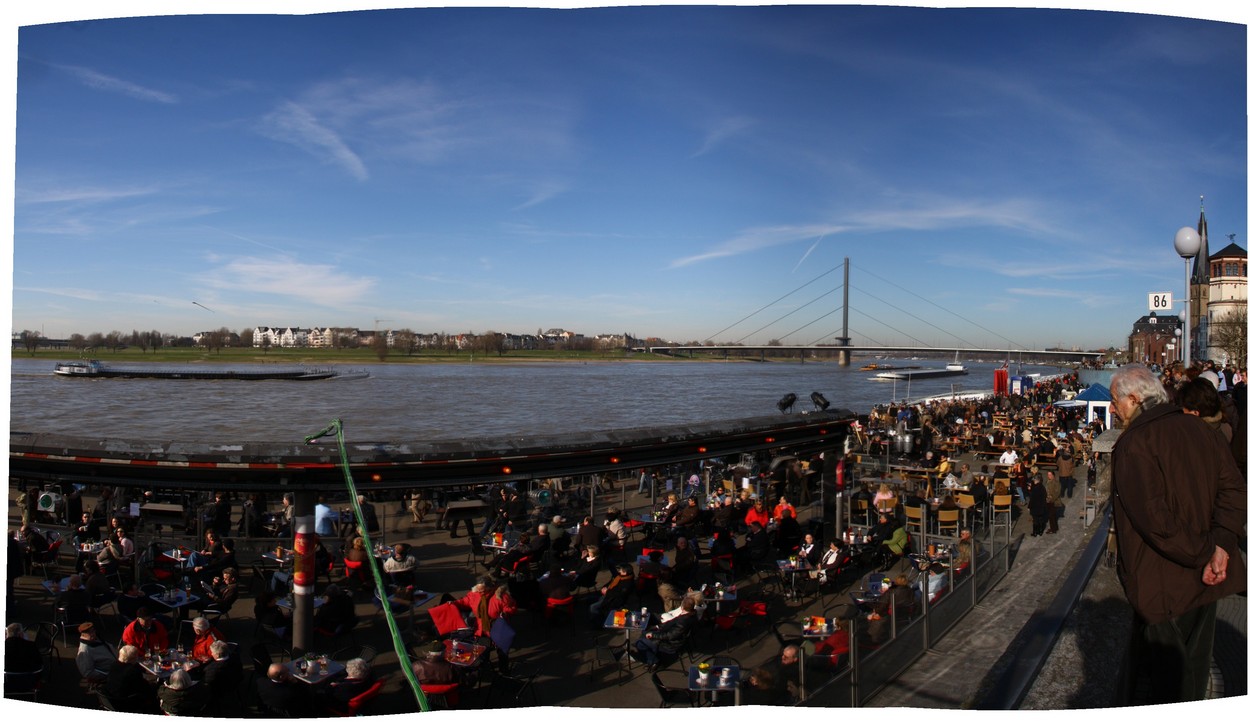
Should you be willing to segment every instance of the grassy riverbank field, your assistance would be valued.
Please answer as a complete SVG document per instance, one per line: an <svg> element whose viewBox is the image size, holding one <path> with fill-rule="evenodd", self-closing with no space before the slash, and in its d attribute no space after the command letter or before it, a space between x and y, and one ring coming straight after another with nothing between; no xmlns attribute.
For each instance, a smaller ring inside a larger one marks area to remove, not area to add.
<svg viewBox="0 0 1250 722"><path fill-rule="evenodd" d="M14 359L30 358L60 361L91 358L113 365L140 363L191 364L250 364L254 363L321 366L332 365L452 363L596 362L642 362L687 361L692 359L668 355L634 352L623 349L589 351L559 350L509 351L501 355L467 351L426 350L412 354L391 350L383 359L372 349L271 348L267 351L255 348L225 348L213 351L200 347L184 347L141 350L135 346L117 350L97 349L85 353L72 349L41 348L32 353L15 348L12 353ZM694 360L705 361L724 361L720 355L697 355ZM746 360L759 360L757 356Z"/></svg>

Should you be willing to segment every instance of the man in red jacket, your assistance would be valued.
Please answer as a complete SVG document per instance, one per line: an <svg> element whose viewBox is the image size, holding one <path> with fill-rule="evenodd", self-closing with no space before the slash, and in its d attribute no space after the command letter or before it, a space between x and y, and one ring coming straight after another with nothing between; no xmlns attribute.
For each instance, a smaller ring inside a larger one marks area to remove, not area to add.
<svg viewBox="0 0 1250 722"><path fill-rule="evenodd" d="M153 617L150 611L145 607L140 607L136 614L136 619L124 629L122 636L123 644L134 646L143 652L154 651L161 651L170 648L167 631L163 625Z"/></svg>
<svg viewBox="0 0 1250 722"><path fill-rule="evenodd" d="M1114 447L1112 494L1118 549L1119 574L1135 618L1120 690L1122 704L1134 703L1139 676L1152 704L1204 699L1213 649L1217 599L1246 590L1246 570L1238 549L1245 537L1246 483L1234 463L1228 443L1199 418L1187 415L1169 401L1164 385L1144 366L1129 366L1111 379L1112 409L1125 428Z"/></svg>

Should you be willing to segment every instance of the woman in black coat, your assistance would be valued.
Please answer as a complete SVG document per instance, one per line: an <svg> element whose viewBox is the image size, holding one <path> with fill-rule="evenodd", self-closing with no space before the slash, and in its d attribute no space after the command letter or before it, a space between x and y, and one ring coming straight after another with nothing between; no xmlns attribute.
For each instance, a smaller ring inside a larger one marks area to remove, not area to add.
<svg viewBox="0 0 1250 722"><path fill-rule="evenodd" d="M1032 536L1041 536L1044 532L1049 516L1046 488L1044 484L1035 483L1029 491L1028 500L1028 506L1033 525Z"/></svg>

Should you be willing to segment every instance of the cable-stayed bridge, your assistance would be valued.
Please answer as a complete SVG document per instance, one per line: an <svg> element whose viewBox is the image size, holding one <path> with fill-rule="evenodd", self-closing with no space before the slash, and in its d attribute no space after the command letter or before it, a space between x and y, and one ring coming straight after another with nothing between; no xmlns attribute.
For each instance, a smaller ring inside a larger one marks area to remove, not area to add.
<svg viewBox="0 0 1250 722"><path fill-rule="evenodd" d="M856 314L913 340L915 345L882 344L850 327L850 258L845 258L843 264L842 305L784 334L765 345L743 343L748 339L774 327L786 319L834 294L839 287L821 293L811 300L795 306L775 319L747 333L734 342L718 343L713 340L836 271L837 267L830 269L711 335L707 342L682 345L659 345L635 347L634 351L680 356L692 356L696 353L743 357L758 354L761 360L773 355L800 356L811 352L813 358L835 354L840 365L849 365L853 352L910 356L917 354L936 355L948 358L962 354L968 359L1022 359L1075 361L1100 357L1103 352L1059 349L1036 350L1003 335L869 271L866 273L956 318L1006 342L1006 346L994 348L978 346L941 327L865 290L856 288L857 292L873 300L877 305L889 307L923 324L928 329L965 344L960 346L933 346L857 308ZM784 339L806 329L840 311L842 315L841 331L829 333L809 344L782 344ZM869 342L852 344L852 331ZM823 343L828 338L836 343Z"/></svg>

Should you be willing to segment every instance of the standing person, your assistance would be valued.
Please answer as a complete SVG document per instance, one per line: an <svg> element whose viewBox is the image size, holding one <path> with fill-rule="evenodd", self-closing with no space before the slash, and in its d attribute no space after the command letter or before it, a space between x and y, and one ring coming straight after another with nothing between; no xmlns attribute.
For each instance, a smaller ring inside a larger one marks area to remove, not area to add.
<svg viewBox="0 0 1250 722"><path fill-rule="evenodd" d="M214 501L209 512L209 525L219 538L224 537L231 531L231 505L224 492L219 491L215 493Z"/></svg>
<svg viewBox="0 0 1250 722"><path fill-rule="evenodd" d="M1168 400L1167 390L1144 366L1130 366L1112 376L1112 410L1125 426L1112 456L1112 500L1119 549L1117 570L1134 613L1133 631L1124 663L1120 689L1121 704L1133 703L1140 678L1152 704L1196 700L1205 696L1212 656L1217 599L1246 590L1246 568L1237 547L1245 543L1246 481L1237 469L1226 441L1199 419L1186 414Z"/></svg>
<svg viewBox="0 0 1250 722"><path fill-rule="evenodd" d="M325 496L319 497L314 509L314 530L318 537L327 538L334 535L334 523L331 517L333 511L326 501Z"/></svg>
<svg viewBox="0 0 1250 722"><path fill-rule="evenodd" d="M1075 472L1077 465L1069 446L1065 443L1056 459L1057 473L1061 490L1066 498L1072 498L1074 494L1076 485Z"/></svg>
<svg viewBox="0 0 1250 722"><path fill-rule="evenodd" d="M1046 533L1057 534L1058 526L1058 520L1064 508L1063 495L1063 489L1054 471L1047 470L1044 484L1047 498L1049 527Z"/></svg>
<svg viewBox="0 0 1250 722"><path fill-rule="evenodd" d="M1042 484L1034 484L1028 495L1028 508L1032 521L1032 531L1031 536L1035 537L1040 536L1045 532L1049 516L1050 505L1047 498L1046 487Z"/></svg>

